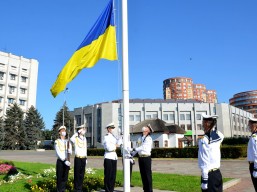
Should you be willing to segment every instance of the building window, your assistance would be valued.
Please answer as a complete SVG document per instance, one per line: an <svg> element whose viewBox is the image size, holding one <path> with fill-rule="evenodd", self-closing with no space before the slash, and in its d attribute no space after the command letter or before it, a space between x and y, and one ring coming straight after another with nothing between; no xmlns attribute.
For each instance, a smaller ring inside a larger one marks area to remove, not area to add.
<svg viewBox="0 0 257 192"><path fill-rule="evenodd" d="M76 122L76 126L80 126L81 124L81 115L77 115L75 116Z"/></svg>
<svg viewBox="0 0 257 192"><path fill-rule="evenodd" d="M141 121L141 119L140 115L135 115L135 120L137 121Z"/></svg>
<svg viewBox="0 0 257 192"><path fill-rule="evenodd" d="M12 98L8 98L8 104L13 104L14 103L14 99Z"/></svg>
<svg viewBox="0 0 257 192"><path fill-rule="evenodd" d="M129 115L129 119L130 121L134 121L134 115Z"/></svg>
<svg viewBox="0 0 257 192"><path fill-rule="evenodd" d="M184 114L180 114L180 120L185 120L185 115Z"/></svg>
<svg viewBox="0 0 257 192"><path fill-rule="evenodd" d="M15 80L16 79L16 75L12 74L10 74L10 78L11 80Z"/></svg>
<svg viewBox="0 0 257 192"><path fill-rule="evenodd" d="M153 119L157 119L158 118L157 114L153 114Z"/></svg>
<svg viewBox="0 0 257 192"><path fill-rule="evenodd" d="M196 120L201 120L201 114L196 114Z"/></svg>
<svg viewBox="0 0 257 192"><path fill-rule="evenodd" d="M3 84L0 84L0 90L3 90Z"/></svg>
<svg viewBox="0 0 257 192"><path fill-rule="evenodd" d="M191 120L191 115L190 114L186 114L186 120Z"/></svg>
<svg viewBox="0 0 257 192"><path fill-rule="evenodd" d="M168 140L165 140L164 143L164 147L168 147Z"/></svg>
<svg viewBox="0 0 257 192"><path fill-rule="evenodd" d="M169 119L174 121L175 119L175 115L174 114L170 114L169 117Z"/></svg>
<svg viewBox="0 0 257 192"><path fill-rule="evenodd" d="M180 127L185 130L185 124L181 124Z"/></svg>
<svg viewBox="0 0 257 192"><path fill-rule="evenodd" d="M15 87L13 86L9 86L9 94L11 94L15 92Z"/></svg>
<svg viewBox="0 0 257 192"><path fill-rule="evenodd" d="M4 78L4 72L0 72L0 80L3 80Z"/></svg>
<svg viewBox="0 0 257 192"><path fill-rule="evenodd" d="M159 141L154 141L154 146L155 148L159 148Z"/></svg>
<svg viewBox="0 0 257 192"><path fill-rule="evenodd" d="M2 103L3 98L1 96L0 99L0 103Z"/></svg>
<svg viewBox="0 0 257 192"><path fill-rule="evenodd" d="M146 115L146 119L151 119L151 115Z"/></svg>
<svg viewBox="0 0 257 192"><path fill-rule="evenodd" d="M192 130L192 125L191 124L187 124L187 130Z"/></svg>
<svg viewBox="0 0 257 192"><path fill-rule="evenodd" d="M27 77L21 76L21 82L24 82L25 83L27 79Z"/></svg>
<svg viewBox="0 0 257 192"><path fill-rule="evenodd" d="M202 128L202 124L197 124L197 130L201 130Z"/></svg>
<svg viewBox="0 0 257 192"><path fill-rule="evenodd" d="M168 120L168 114L163 114L163 120L166 121Z"/></svg>
<svg viewBox="0 0 257 192"><path fill-rule="evenodd" d="M25 94L26 93L26 89L22 88L20 88L20 92L21 94Z"/></svg>
<svg viewBox="0 0 257 192"><path fill-rule="evenodd" d="M18 100L20 101L20 105L25 106L25 100Z"/></svg>

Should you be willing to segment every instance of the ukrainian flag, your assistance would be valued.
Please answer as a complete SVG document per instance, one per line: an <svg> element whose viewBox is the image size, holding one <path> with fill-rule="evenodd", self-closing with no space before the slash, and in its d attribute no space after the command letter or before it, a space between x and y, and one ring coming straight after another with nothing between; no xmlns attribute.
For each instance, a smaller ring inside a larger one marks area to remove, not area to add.
<svg viewBox="0 0 257 192"><path fill-rule="evenodd" d="M116 36L116 32L114 24L113 1L114 0L110 0L107 6L89 32L86 37L67 63L59 74L56 80L51 89L51 94L55 97L62 91L65 89L66 85L76 77L83 68L90 68L94 66L98 61L100 59L117 60Z"/></svg>

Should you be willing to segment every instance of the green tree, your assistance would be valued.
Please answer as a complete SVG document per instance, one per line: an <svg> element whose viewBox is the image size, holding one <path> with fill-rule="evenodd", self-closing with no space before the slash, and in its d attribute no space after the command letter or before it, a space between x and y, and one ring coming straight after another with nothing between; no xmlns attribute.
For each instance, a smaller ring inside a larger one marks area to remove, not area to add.
<svg viewBox="0 0 257 192"><path fill-rule="evenodd" d="M67 103L65 103L60 110L61 111L58 111L55 118L54 123L52 130L52 139L54 140L58 138L58 131L59 127L63 125L63 118L64 120L64 125L66 126L67 130L67 132L72 133L73 133L73 119L69 113L69 110L66 104ZM63 117L64 115L64 119Z"/></svg>
<svg viewBox="0 0 257 192"><path fill-rule="evenodd" d="M52 130L45 130L42 132L43 138L45 140L52 140Z"/></svg>
<svg viewBox="0 0 257 192"><path fill-rule="evenodd" d="M0 117L0 151L3 147L5 135L5 132L4 128L3 119L4 118Z"/></svg>
<svg viewBox="0 0 257 192"><path fill-rule="evenodd" d="M27 137L26 144L27 149L36 149L38 141L41 141L41 143L43 139L42 132L45 127L45 125L43 119L37 109L33 106L31 106L26 113L26 116L24 121L24 125Z"/></svg>
<svg viewBox="0 0 257 192"><path fill-rule="evenodd" d="M4 149L13 149L11 150L18 149L25 149L25 142L27 138L23 124L23 117L24 113L19 106L15 103L6 110L6 117L4 121L4 129L5 133L4 144Z"/></svg>

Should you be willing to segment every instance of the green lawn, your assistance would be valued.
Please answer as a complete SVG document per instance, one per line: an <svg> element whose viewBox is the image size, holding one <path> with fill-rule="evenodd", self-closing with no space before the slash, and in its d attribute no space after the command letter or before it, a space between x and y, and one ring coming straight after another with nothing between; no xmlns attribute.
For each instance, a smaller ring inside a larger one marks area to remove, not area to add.
<svg viewBox="0 0 257 192"><path fill-rule="evenodd" d="M167 174L157 173L153 172L153 187L156 189L184 192L195 192L200 191L200 176L192 176L172 174ZM23 174L28 176L32 175L34 178L22 179L13 183L3 184L0 186L1 192L20 192L20 191L24 192L31 191L29 187L31 183L36 184L37 181L44 179L45 178L36 178L36 175L43 173L43 169L48 169L56 165L38 163L34 163L14 162L15 165L19 172L23 173ZM141 180L140 173L135 170L132 174L132 184L136 186L142 186ZM116 180L123 183L123 172L118 170ZM103 169L97 169L95 176L103 177ZM0 180L6 176L0 175ZM223 180L225 181L231 180L227 178ZM72 172L69 176L73 176Z"/></svg>

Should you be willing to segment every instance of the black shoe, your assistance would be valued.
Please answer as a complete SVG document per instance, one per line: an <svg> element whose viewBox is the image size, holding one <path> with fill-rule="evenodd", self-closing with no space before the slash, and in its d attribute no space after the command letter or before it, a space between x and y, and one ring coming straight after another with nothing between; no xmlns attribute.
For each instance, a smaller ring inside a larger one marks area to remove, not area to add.
<svg viewBox="0 0 257 192"><path fill-rule="evenodd" d="M134 185L130 185L130 187L134 187Z"/></svg>

